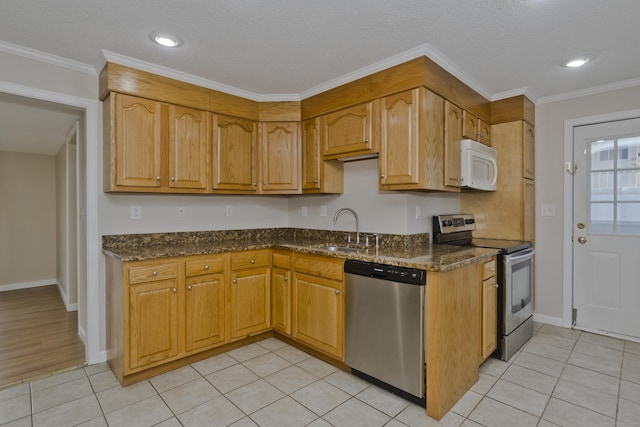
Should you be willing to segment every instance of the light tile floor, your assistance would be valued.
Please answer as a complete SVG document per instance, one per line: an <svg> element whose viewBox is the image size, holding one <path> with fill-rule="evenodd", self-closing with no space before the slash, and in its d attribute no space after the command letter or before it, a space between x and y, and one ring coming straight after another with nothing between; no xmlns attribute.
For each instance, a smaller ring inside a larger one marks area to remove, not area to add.
<svg viewBox="0 0 640 427"><path fill-rule="evenodd" d="M534 336L524 348L508 362L490 359L482 365L479 380L440 422L427 418L423 409L333 367L274 338L240 348L124 388L120 386L106 364L93 365L0 390L0 426L182 426L339 426L509 426L640 426L640 344L536 323Z"/></svg>

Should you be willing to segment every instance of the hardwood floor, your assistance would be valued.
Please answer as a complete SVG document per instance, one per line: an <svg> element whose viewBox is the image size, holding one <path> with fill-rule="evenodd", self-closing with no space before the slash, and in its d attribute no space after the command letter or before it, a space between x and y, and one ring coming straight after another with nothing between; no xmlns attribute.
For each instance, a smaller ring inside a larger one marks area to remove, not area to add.
<svg viewBox="0 0 640 427"><path fill-rule="evenodd" d="M0 292L0 388L70 368L85 364L85 348L77 333L77 311L67 312L56 286L43 286L41 287Z"/></svg>

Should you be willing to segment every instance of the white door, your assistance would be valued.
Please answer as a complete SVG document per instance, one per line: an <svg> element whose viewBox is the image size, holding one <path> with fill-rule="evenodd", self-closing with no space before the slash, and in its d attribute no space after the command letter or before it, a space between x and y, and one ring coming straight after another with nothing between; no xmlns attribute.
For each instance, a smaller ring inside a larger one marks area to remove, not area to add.
<svg viewBox="0 0 640 427"><path fill-rule="evenodd" d="M574 323L576 328L611 334L640 338L640 118L576 127L574 131L574 164L577 168L574 175L573 254L573 287Z"/></svg>

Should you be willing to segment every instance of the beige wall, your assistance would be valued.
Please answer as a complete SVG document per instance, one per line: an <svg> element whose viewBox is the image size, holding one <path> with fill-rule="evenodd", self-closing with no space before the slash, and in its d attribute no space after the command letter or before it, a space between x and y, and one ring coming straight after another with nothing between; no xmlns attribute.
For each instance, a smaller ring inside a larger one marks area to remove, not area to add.
<svg viewBox="0 0 640 427"><path fill-rule="evenodd" d="M56 272L56 239L55 158L50 156L5 152L0 152L0 288L4 285L17 285L30 282L47 281L55 284Z"/></svg>
<svg viewBox="0 0 640 427"><path fill-rule="evenodd" d="M536 109L536 267L535 313L549 318L545 320L561 320L563 315L563 269L569 260L565 260L563 255L564 217L564 200L573 196L564 193L563 182L565 176L564 163L568 159L564 159L564 122L567 120L636 109L640 108L640 86L553 102L539 104ZM557 214L553 217L540 217L540 204L555 204Z"/></svg>

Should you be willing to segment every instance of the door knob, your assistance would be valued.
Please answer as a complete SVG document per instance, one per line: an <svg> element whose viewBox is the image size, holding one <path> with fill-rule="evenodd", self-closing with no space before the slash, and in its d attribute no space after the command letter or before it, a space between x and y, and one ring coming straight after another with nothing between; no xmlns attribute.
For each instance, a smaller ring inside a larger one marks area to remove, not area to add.
<svg viewBox="0 0 640 427"><path fill-rule="evenodd" d="M587 242L587 241L586 237L582 236L579 236L581 237L577 237L579 238L577 239L579 243L583 244Z"/></svg>
<svg viewBox="0 0 640 427"><path fill-rule="evenodd" d="M576 225L578 229L584 229L585 227L584 223L579 223Z"/></svg>

